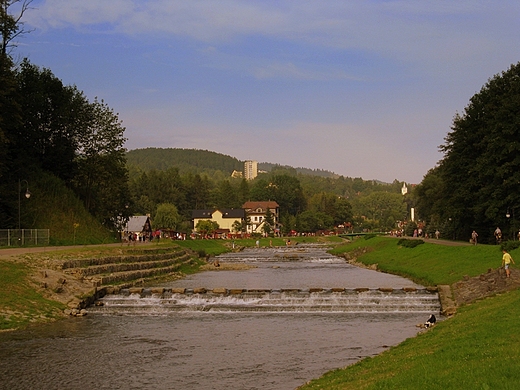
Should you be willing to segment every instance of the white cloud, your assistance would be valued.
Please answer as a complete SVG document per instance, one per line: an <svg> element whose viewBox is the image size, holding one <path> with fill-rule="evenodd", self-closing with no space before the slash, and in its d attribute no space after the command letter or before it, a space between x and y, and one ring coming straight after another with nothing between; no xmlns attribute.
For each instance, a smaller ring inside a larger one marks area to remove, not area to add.
<svg viewBox="0 0 520 390"><path fill-rule="evenodd" d="M308 0L271 2L228 0L217 1L153 0L144 2L139 0L48 0L35 3L38 9L27 14L28 22L41 27L48 25L55 27L68 25L79 26L103 23L113 24L115 30L129 34L154 33L179 34L203 41L214 42L250 35L262 35L297 41L311 41L320 45L329 45L344 48L362 48L371 47L383 50L389 41L396 43L400 40L403 47L407 47L411 37L422 39L454 38L469 28L475 33L483 26L481 22L492 9L498 17L504 18L504 29L509 30L505 20L513 20L518 14L520 7L517 1L503 1L497 5L497 1L414 1L333 1L319 2Z"/></svg>

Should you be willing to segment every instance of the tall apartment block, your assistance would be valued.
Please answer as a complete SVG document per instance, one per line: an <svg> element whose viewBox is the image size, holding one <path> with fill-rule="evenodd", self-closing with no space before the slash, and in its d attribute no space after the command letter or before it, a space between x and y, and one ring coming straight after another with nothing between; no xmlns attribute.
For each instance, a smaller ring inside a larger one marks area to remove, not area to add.
<svg viewBox="0 0 520 390"><path fill-rule="evenodd" d="M258 170L257 165L258 165L257 161L249 160L244 162L244 176L246 180L250 180L254 179L257 175L258 174Z"/></svg>

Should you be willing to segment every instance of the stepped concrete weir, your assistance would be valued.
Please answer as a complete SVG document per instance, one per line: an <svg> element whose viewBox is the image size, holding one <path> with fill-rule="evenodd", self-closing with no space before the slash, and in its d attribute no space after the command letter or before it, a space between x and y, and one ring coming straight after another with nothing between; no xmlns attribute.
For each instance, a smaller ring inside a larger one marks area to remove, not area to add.
<svg viewBox="0 0 520 390"><path fill-rule="evenodd" d="M216 313L247 312L256 312L295 313L300 312L329 313L439 313L441 307L438 293L433 289L403 288L397 289L384 287L378 288L356 288L352 289L340 287L330 288L276 289L197 288L135 288L113 290L97 301L94 307L89 312L101 314L166 314L170 312L212 312Z"/></svg>

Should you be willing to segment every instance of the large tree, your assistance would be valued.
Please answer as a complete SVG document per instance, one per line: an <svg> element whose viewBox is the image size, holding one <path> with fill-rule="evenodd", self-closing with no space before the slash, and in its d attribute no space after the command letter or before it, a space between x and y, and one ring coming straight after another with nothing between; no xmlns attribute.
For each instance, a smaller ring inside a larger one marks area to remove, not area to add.
<svg viewBox="0 0 520 390"><path fill-rule="evenodd" d="M13 129L9 136L13 158L17 159L17 165L35 165L51 172L69 184L76 173L76 153L79 148L80 142L85 136L89 120L92 116L87 99L76 87L66 86L48 69L42 69L24 60L20 66L17 76L20 107L21 105L23 124Z"/></svg>
<svg viewBox="0 0 520 390"><path fill-rule="evenodd" d="M352 222L352 207L349 201L332 193L322 192L311 197L308 202L308 209L315 212L322 212L332 217L334 226L348 222Z"/></svg>
<svg viewBox="0 0 520 390"><path fill-rule="evenodd" d="M21 20L24 14L28 9L33 0L0 0L0 57L5 57L8 55L10 47L14 46L13 41L14 39L27 32L24 28L23 23ZM14 8L18 8L15 13Z"/></svg>
<svg viewBox="0 0 520 390"><path fill-rule="evenodd" d="M295 177L283 174L285 175L274 175L269 180L263 179L256 181L251 189L251 198L257 200L271 200L275 201L279 204L281 214L287 213L293 215L303 212L306 208L306 200L299 180Z"/></svg>
<svg viewBox="0 0 520 390"><path fill-rule="evenodd" d="M158 205L157 210L155 214L155 218L153 221L154 226L159 229L164 229L177 230L179 227L181 222L181 218L175 205L168 203L165 203Z"/></svg>
<svg viewBox="0 0 520 390"><path fill-rule="evenodd" d="M434 204L431 211L439 215L440 220L449 220L458 238L468 238L474 228L484 240L490 238L494 229L499 226L507 232L506 236L512 236L512 229L518 227L513 220L509 220L506 216L508 209L511 217L516 210L516 218L520 217L520 62L507 70L491 78L478 93L473 96L462 114L457 114L453 120L452 131L447 135L445 144L440 148L445 154L437 169L426 177L420 195L422 204L429 202ZM430 189L435 181L440 188L437 192ZM432 196L429 200L426 189Z"/></svg>
<svg viewBox="0 0 520 390"><path fill-rule="evenodd" d="M83 117L85 130L78 139L78 144L75 161L77 165L77 173L74 179L74 186L77 192L83 200L87 209L108 227L115 227L115 217L121 217L125 218L129 216L130 196L128 185L128 171L126 166L124 128L116 113L104 102L96 99L93 103L89 103L85 110L87 114Z"/></svg>

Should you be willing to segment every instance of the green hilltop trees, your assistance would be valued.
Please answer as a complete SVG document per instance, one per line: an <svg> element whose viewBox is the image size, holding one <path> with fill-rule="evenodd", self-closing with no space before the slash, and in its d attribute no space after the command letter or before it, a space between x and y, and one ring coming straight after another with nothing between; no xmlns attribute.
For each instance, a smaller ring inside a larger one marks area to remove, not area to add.
<svg viewBox="0 0 520 390"><path fill-rule="evenodd" d="M429 221L431 225L442 225L449 234L458 239L469 239L472 230L479 232L479 240L484 242L492 239L494 230L498 226L502 229L505 238L513 238L514 232L518 231L520 215L520 63L516 63L507 70L491 78L471 99L463 114L457 114L453 121L452 130L445 139L445 144L440 148L444 153L444 157L437 166L429 171L415 191L416 205L421 216Z"/></svg>

